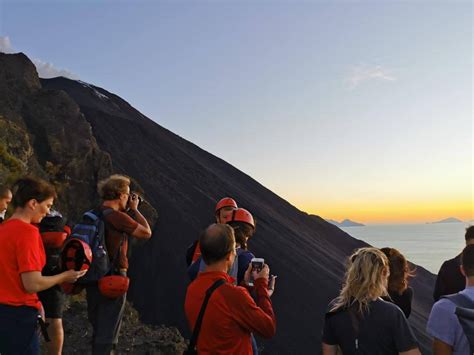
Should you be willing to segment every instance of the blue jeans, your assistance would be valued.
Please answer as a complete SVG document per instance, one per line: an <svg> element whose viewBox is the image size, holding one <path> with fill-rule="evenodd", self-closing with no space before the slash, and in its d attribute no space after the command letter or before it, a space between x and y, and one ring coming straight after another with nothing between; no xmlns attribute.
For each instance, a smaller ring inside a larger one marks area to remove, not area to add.
<svg viewBox="0 0 474 355"><path fill-rule="evenodd" d="M1 305L0 303L0 354L5 355L35 355L39 354L39 341L37 333L38 312L37 308L25 306L15 306Z"/></svg>

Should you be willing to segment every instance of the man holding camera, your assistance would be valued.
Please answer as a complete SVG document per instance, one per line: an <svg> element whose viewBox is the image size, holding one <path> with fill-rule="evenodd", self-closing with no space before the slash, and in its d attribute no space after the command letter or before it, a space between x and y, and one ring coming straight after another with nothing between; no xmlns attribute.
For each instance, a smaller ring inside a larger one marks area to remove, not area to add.
<svg viewBox="0 0 474 355"><path fill-rule="evenodd" d="M100 208L103 211L107 210L110 212L102 214L105 225L105 240L108 253L113 268L112 274L126 276L128 265L127 253L128 245L128 236L146 239L151 237L152 231L147 221L138 209L139 195L130 192L130 178L120 175L113 175L98 183L98 191L103 202ZM113 354L118 341L119 334L126 298L126 293L116 298L111 298L102 294L98 285L87 286L88 317L93 327L92 346L92 354ZM132 218L129 214L125 213L129 208Z"/></svg>
<svg viewBox="0 0 474 355"><path fill-rule="evenodd" d="M236 256L234 230L229 225L221 224L213 224L204 231L199 240L202 256L207 266L188 287L185 303L185 311L191 329L198 328L198 316L201 311L207 293L212 289L214 290L208 300L196 342L197 353L208 354L252 354L251 333L255 333L265 338L271 338L276 333L276 322L268 290L269 268L267 264L258 272L252 270L252 264L250 264L245 277L247 283L252 274L254 281L254 287L257 298L257 303L253 300L246 288L233 285L233 280L227 273L233 263Z"/></svg>

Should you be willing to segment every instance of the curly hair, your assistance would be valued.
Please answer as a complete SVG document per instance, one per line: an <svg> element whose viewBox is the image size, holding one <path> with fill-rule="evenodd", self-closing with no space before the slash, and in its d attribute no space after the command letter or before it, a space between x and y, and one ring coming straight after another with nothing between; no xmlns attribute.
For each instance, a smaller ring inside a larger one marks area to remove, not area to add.
<svg viewBox="0 0 474 355"><path fill-rule="evenodd" d="M396 292L401 295L408 287L408 278L415 276L415 270L410 269L408 262L404 256L397 249L393 248L386 247L381 249L381 250L387 257L389 261L390 273L388 284L388 292Z"/></svg>
<svg viewBox="0 0 474 355"><path fill-rule="evenodd" d="M236 243L239 244L241 249L247 250L248 247L247 242L250 237L254 234L255 230L252 226L247 223L238 221L234 221L232 222L228 222L228 224L232 227L234 231L235 239Z"/></svg>

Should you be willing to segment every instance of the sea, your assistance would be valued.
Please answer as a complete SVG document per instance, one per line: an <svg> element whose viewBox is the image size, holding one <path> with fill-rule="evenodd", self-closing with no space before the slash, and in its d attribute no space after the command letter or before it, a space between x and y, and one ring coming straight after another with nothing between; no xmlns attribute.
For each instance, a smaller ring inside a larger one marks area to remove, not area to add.
<svg viewBox="0 0 474 355"><path fill-rule="evenodd" d="M353 237L364 241L375 247L390 247L398 249L408 260L423 267L432 273L437 274L441 265L444 260L450 259L460 253L465 245L465 229L471 224L467 223L435 223L431 224L409 224L387 225L370 225L355 227L342 227L342 229Z"/></svg>

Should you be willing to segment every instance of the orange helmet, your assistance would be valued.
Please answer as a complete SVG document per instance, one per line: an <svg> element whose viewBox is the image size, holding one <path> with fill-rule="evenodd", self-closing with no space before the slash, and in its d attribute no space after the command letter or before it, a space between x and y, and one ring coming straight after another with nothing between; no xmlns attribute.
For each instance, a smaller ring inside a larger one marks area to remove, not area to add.
<svg viewBox="0 0 474 355"><path fill-rule="evenodd" d="M232 207L235 209L239 208L238 207L237 204L235 200L229 197L224 197L226 198L222 198L216 205L215 210L216 213L221 209L225 207Z"/></svg>
<svg viewBox="0 0 474 355"><path fill-rule="evenodd" d="M42 232L41 235L43 242L45 247L50 248L61 248L68 234L65 232Z"/></svg>
<svg viewBox="0 0 474 355"><path fill-rule="evenodd" d="M88 244L81 240L76 238L72 238L66 242L61 253L61 261L63 269L70 270L68 269L73 269L77 271L84 270L88 270L92 261L92 252Z"/></svg>
<svg viewBox="0 0 474 355"><path fill-rule="evenodd" d="M111 276L106 276L99 279L98 283L98 287L101 294L106 297L111 298L117 298L123 295L128 291L129 285L129 278L125 276L117 275L113 275Z"/></svg>
<svg viewBox="0 0 474 355"><path fill-rule="evenodd" d="M255 222L253 217L251 213L245 209L243 208L239 208L235 210L234 210L232 214L228 215L226 218L226 223L235 222L242 222L246 223L250 225L255 229Z"/></svg>

